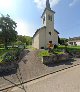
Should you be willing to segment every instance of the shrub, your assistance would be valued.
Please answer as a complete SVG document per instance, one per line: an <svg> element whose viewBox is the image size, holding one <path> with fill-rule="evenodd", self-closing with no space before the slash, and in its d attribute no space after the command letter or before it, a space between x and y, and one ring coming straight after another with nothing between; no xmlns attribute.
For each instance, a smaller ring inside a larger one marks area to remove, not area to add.
<svg viewBox="0 0 80 92"><path fill-rule="evenodd" d="M15 61L16 57L14 51L10 51L12 52L7 52L3 57L3 62L8 62Z"/></svg>
<svg viewBox="0 0 80 92"><path fill-rule="evenodd" d="M48 51L46 50L42 50L44 51L39 52L38 56L42 57L45 56L49 56L50 55Z"/></svg>
<svg viewBox="0 0 80 92"><path fill-rule="evenodd" d="M19 59L20 54L22 50L22 49L19 48L8 52L3 55L2 60L4 62L13 62Z"/></svg>
<svg viewBox="0 0 80 92"><path fill-rule="evenodd" d="M58 48L58 47L55 43L54 48L54 49Z"/></svg>
<svg viewBox="0 0 80 92"><path fill-rule="evenodd" d="M15 52L16 59L18 60L21 52L23 49L18 48Z"/></svg>
<svg viewBox="0 0 80 92"><path fill-rule="evenodd" d="M0 44L0 48L4 48L4 44Z"/></svg>

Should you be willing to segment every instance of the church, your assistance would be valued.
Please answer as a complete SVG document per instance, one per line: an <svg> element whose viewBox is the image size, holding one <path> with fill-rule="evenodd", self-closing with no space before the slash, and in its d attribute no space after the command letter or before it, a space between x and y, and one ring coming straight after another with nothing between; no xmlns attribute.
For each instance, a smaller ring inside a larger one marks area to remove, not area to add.
<svg viewBox="0 0 80 92"><path fill-rule="evenodd" d="M48 43L52 43L54 45L58 45L58 36L59 32L54 28L54 16L55 12L51 9L49 0L46 0L46 7L41 17L42 21L42 27L38 29L37 30L33 36L32 43L32 47L39 49L43 48L45 48L43 49L48 48Z"/></svg>

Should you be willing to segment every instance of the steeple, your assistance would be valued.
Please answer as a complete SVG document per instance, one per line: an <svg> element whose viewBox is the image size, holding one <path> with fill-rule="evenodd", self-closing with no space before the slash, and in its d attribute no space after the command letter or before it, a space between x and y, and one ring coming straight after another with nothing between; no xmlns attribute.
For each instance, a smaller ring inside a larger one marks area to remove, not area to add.
<svg viewBox="0 0 80 92"><path fill-rule="evenodd" d="M46 0L46 8L50 10L51 10L50 5L50 4L49 0Z"/></svg>

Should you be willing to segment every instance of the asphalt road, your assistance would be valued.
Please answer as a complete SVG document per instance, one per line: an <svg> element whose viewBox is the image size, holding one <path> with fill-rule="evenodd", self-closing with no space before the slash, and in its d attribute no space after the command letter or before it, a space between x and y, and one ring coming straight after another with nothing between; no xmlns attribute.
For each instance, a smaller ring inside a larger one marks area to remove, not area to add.
<svg viewBox="0 0 80 92"><path fill-rule="evenodd" d="M44 77L30 82L24 85L26 91L22 90L24 89L19 88L20 86L19 87L15 87L8 91L11 92L80 92L80 65L73 67L59 72L52 74L49 75Z"/></svg>

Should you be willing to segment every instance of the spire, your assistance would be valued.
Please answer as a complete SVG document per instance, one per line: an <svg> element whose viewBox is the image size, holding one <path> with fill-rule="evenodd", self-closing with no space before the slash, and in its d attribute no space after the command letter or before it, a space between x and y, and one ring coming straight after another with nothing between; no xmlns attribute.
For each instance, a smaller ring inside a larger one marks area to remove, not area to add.
<svg viewBox="0 0 80 92"><path fill-rule="evenodd" d="M51 9L50 7L50 3L49 0L46 0L46 7L47 9Z"/></svg>

